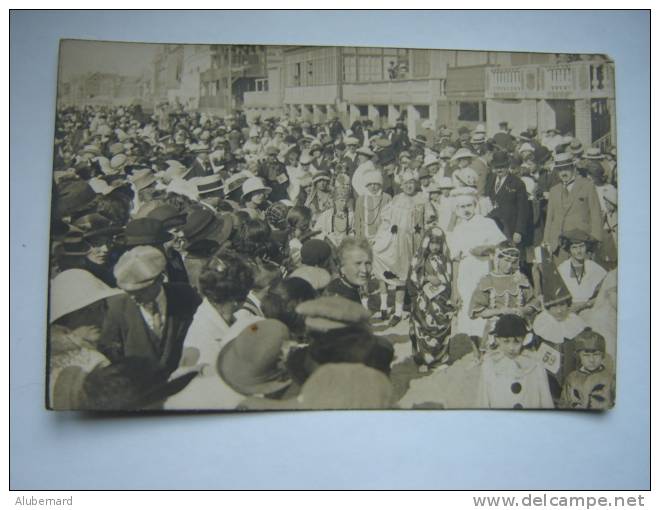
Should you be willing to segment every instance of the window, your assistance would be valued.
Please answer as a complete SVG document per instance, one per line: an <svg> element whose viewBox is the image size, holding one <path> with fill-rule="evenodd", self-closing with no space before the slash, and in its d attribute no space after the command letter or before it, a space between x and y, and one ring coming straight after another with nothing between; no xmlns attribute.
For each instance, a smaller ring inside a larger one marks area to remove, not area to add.
<svg viewBox="0 0 660 510"><path fill-rule="evenodd" d="M333 48L315 48L310 50L285 56L288 86L315 86L335 83L337 78L336 73L336 50Z"/></svg>
<svg viewBox="0 0 660 510"><path fill-rule="evenodd" d="M430 109L429 105L415 105L415 107L418 113L419 113L420 119L425 120L430 118Z"/></svg>
<svg viewBox="0 0 660 510"><path fill-rule="evenodd" d="M479 122L479 102L459 102L459 109L458 120L463 121L470 121Z"/></svg>
<svg viewBox="0 0 660 510"><path fill-rule="evenodd" d="M260 92L264 92L268 91L268 80L266 79L260 79L256 80L256 90Z"/></svg>
<svg viewBox="0 0 660 510"><path fill-rule="evenodd" d="M368 105L356 105L358 109L360 117L367 117L368 115Z"/></svg>

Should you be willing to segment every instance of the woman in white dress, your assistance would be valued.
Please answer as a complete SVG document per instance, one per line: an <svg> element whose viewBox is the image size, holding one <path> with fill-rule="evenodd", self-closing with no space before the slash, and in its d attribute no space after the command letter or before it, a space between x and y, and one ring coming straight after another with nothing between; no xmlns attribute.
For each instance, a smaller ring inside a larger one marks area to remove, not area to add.
<svg viewBox="0 0 660 510"><path fill-rule="evenodd" d="M199 279L199 286L204 299L196 312L183 344L183 351L179 366L172 378L192 370L199 374L180 392L170 397L165 404L165 409L204 409L215 408L232 409L246 397L231 389L220 377L215 368L220 351L249 324L262 319L258 317L236 320L233 314L239 309L254 281L252 270L238 255L231 253L221 253L210 260L201 273Z"/></svg>
<svg viewBox="0 0 660 510"><path fill-rule="evenodd" d="M485 319L477 318L472 320L469 316L469 305L473 294L481 278L489 273L489 257L487 253L487 248L492 248L507 239L493 220L476 213L478 200L476 189L468 187L452 190L451 196L454 203L454 210L456 217L456 224L452 231L448 233L448 242L452 258L455 264L454 274L456 279L454 298L457 304L458 312L453 334L464 333L470 335L483 336L486 324Z"/></svg>

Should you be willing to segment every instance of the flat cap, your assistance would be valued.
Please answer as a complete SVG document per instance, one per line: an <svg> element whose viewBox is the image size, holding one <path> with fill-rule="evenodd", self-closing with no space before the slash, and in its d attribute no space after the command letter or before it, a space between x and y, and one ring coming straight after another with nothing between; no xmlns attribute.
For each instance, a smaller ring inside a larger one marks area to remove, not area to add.
<svg viewBox="0 0 660 510"><path fill-rule="evenodd" d="M114 268L114 275L116 279L118 287L126 291L133 291L145 288L152 284L159 275L165 270L166 264L165 256L156 248L149 246L136 246L136 247L124 253L119 259Z"/></svg>

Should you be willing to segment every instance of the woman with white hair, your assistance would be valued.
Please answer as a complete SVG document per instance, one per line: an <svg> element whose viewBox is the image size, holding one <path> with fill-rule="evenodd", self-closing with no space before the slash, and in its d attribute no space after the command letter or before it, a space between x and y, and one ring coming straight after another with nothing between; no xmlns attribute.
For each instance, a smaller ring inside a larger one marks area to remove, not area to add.
<svg viewBox="0 0 660 510"><path fill-rule="evenodd" d="M448 235L447 239L454 264L454 299L459 310L453 334L462 333L479 336L483 335L485 324L484 319L471 319L469 315L469 305L473 294L481 278L489 273L489 249L507 240L493 219L484 217L477 212L478 197L476 189L469 187L460 187L451 192L456 220L456 225Z"/></svg>

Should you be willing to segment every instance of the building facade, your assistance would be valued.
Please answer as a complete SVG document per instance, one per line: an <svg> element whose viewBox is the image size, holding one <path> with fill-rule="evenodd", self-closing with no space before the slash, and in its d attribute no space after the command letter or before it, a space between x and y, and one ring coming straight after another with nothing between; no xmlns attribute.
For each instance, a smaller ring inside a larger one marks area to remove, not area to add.
<svg viewBox="0 0 660 510"><path fill-rule="evenodd" d="M220 114L227 114L238 109L242 109L244 105L244 96L246 92L252 92L257 90L257 81L267 79L266 58L266 47L250 45L212 45L210 49L210 67L200 74L201 90L199 105L199 110Z"/></svg>
<svg viewBox="0 0 660 510"><path fill-rule="evenodd" d="M251 120L258 116L262 118L275 117L281 117L284 113L284 84L283 47L277 46L265 46L266 72L266 78L255 78L255 90L245 92L243 106L248 120Z"/></svg>

